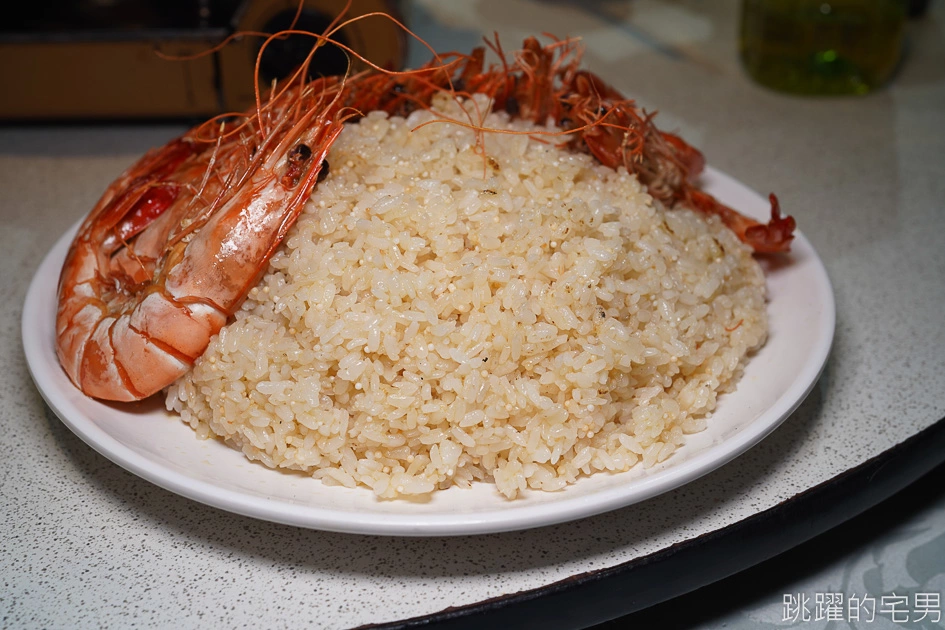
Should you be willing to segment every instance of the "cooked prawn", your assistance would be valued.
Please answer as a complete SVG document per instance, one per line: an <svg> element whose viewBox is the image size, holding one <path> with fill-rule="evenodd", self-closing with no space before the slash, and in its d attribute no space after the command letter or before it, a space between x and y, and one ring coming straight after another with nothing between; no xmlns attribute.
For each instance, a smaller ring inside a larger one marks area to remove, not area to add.
<svg viewBox="0 0 945 630"><path fill-rule="evenodd" d="M326 165L324 156L344 125L344 116L330 104L337 95L311 84L283 94L269 104L264 117L248 116L240 121L223 123L212 138L204 125L142 158L112 184L79 229L69 251L60 277L57 322L57 354L68 376L85 394L102 399L125 401L141 399L159 391L188 370L260 277L268 260L300 212Z"/></svg>
<svg viewBox="0 0 945 630"><path fill-rule="evenodd" d="M446 91L459 95L484 93L490 96L495 108L504 110L512 116L541 124L551 121L560 129L567 145L576 150L589 152L603 164L614 168L623 167L638 177L652 196L669 206L679 204L700 212L717 216L743 241L759 253L788 252L796 223L791 216L782 216L777 198L770 194L771 218L768 223L762 223L739 213L698 188L697 180L706 165L703 154L676 135L659 130L653 122L654 115L642 110L595 74L580 68L581 51L574 40L562 40L543 45L534 37L526 38L522 49L508 58L496 38L486 42L498 56L500 63L485 68L485 48L477 48L469 55L450 53L441 57L455 57L461 60L452 74L443 69L436 73L405 77L377 75L356 85L356 101L392 114L405 115L417 107L428 107L434 95Z"/></svg>

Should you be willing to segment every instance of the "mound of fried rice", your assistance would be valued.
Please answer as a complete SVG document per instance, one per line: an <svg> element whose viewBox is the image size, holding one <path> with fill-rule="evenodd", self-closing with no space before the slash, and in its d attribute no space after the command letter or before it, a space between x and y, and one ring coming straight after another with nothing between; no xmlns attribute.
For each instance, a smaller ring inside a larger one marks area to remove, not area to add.
<svg viewBox="0 0 945 630"><path fill-rule="evenodd" d="M216 437L269 467L304 471L327 484L369 488L385 499L486 482L511 500L527 489L558 491L585 475L651 466L668 458L690 433L703 430L721 392L731 391L749 354L765 341L766 328L764 275L747 247L718 222L682 209L667 211L651 199L633 176L601 166L592 157L558 148L559 137L485 133L485 157L472 130L445 122L414 128L441 115L467 120L458 103L444 97L431 111L417 111L405 120L377 112L347 126L328 157L331 168L259 284L191 371L169 389L166 402L203 438ZM535 130L540 128L492 112L483 123L494 129ZM473 118L489 104L479 99L464 105Z"/></svg>

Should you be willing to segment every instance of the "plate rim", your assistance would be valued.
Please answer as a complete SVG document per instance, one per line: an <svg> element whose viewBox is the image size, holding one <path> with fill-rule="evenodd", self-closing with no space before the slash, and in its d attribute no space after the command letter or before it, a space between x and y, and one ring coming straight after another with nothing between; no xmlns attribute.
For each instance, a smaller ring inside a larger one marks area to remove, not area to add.
<svg viewBox="0 0 945 630"><path fill-rule="evenodd" d="M832 347L836 324L836 308L833 290L824 264L802 232L796 230L793 250L808 257L816 280L818 304L822 308L812 344L813 351L803 360L802 367L779 397L747 425L730 436L695 453L683 461L631 479L630 486L616 485L594 491L590 500L580 495L501 511L449 513L441 515L379 512L365 516L362 512L305 505L250 495L190 476L140 457L134 450L97 425L76 407L73 401L85 397L77 390L61 391L44 372L43 359L49 359L44 337L43 320L39 305L51 290L45 281L51 266L58 279L58 270L80 221L67 230L47 253L32 277L24 304L20 331L28 370L43 399L60 421L95 451L131 473L176 494L222 510L277 523L331 532L394 536L449 536L486 534L536 528L585 518L631 505L679 488L730 462L760 442L786 420L808 396L822 374ZM764 199L757 192L723 172L708 166L703 178L709 188L732 188L733 194L748 195L764 205ZM267 468L266 473L284 474Z"/></svg>

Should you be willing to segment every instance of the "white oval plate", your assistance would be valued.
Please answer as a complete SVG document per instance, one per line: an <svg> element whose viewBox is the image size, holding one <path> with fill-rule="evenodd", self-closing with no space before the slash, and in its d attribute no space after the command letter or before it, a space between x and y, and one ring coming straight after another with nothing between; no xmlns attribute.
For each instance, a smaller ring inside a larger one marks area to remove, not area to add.
<svg viewBox="0 0 945 630"><path fill-rule="evenodd" d="M726 463L760 441L794 411L812 389L826 361L834 334L835 308L831 287L824 267L806 237L797 233L790 257L783 262L764 262L769 291L770 335L766 344L750 361L734 393L722 396L705 432L688 436L686 444L660 465L619 474L600 474L582 480L562 491L550 493L530 491L515 501L504 500L491 485L479 484L470 489L452 488L425 500L378 501L370 490L327 486L305 475L275 471L246 460L240 453L215 440L198 440L190 428L164 409L161 397L129 405L107 404L87 398L73 386L59 365L54 346L57 279L74 230L68 231L45 257L31 284L24 307L22 329L25 354L33 379L49 406L68 427L93 448L127 470L166 489L205 504L261 519L320 530L379 535L420 536L478 534L531 528L583 518L632 504L681 486ZM763 198L734 179L708 168L702 183L707 190L735 208L760 219L768 218L768 204Z"/></svg>

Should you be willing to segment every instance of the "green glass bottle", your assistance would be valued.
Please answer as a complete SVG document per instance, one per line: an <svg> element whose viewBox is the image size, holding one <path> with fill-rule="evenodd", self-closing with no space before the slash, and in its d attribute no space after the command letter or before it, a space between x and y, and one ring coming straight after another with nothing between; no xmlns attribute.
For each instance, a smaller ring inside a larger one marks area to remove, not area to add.
<svg viewBox="0 0 945 630"><path fill-rule="evenodd" d="M740 33L740 50L742 62L749 75L759 83L774 89L797 94L818 95L865 94L883 85L891 76L900 60L906 11L906 0L743 0Z"/></svg>

